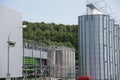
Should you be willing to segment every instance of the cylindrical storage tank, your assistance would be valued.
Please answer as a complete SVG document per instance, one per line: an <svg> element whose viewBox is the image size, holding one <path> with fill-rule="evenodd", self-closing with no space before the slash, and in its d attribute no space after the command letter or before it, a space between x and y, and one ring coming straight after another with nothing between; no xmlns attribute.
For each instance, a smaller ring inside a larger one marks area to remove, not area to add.
<svg viewBox="0 0 120 80"><path fill-rule="evenodd" d="M78 17L78 23L79 27L78 30L79 34L78 32L79 40L79 54L80 70L80 75L85 76L92 76L90 77L94 80L100 80L109 79L109 71L107 70L111 69L109 67L110 62L109 61L109 42L108 38L109 39L108 35L109 31L109 24L110 20L108 15L99 14L95 14L93 15L83 15Z"/></svg>

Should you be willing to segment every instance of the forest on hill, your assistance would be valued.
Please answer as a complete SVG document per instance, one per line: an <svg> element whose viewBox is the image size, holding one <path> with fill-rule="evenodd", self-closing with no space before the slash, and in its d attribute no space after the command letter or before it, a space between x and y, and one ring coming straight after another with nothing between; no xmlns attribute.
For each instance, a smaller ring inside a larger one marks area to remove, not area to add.
<svg viewBox="0 0 120 80"><path fill-rule="evenodd" d="M64 46L68 47L73 48L76 50L76 64L78 64L78 25L69 25L59 24L51 23L39 22L41 23L37 22L33 22L23 21L23 25L27 25L27 29L26 27L23 31L23 35L24 39L31 40L36 42L40 45L45 46L49 46L53 45L58 46Z"/></svg>

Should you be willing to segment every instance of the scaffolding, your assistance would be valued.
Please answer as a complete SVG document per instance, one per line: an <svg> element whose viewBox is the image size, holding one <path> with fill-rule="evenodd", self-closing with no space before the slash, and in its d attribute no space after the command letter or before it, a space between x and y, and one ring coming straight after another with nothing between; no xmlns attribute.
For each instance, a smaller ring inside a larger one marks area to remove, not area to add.
<svg viewBox="0 0 120 80"><path fill-rule="evenodd" d="M42 79L46 78L46 77L48 74L47 75L46 71L48 67L47 66L47 48L39 46L36 45L32 43L27 41L28 42L24 42L23 51L23 79L25 80L32 79L37 80L38 79Z"/></svg>

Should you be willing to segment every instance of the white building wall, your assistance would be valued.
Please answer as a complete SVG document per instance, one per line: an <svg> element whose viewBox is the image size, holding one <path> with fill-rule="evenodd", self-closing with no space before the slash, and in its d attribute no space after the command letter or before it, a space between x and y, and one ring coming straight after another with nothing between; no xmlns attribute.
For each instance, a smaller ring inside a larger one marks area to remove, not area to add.
<svg viewBox="0 0 120 80"><path fill-rule="evenodd" d="M22 28L18 28L18 27L22 27L22 18L21 14L17 12L4 7L0 6L0 78L4 78L6 77L7 69L7 58L8 50L7 46L8 48L7 42L9 33L12 31L12 33L10 39L11 41L16 42L16 43L15 47L11 48L10 49L10 65L9 70L10 68L10 73L11 77L21 77L22 75L22 60L23 52L22 43L23 45L22 38Z"/></svg>

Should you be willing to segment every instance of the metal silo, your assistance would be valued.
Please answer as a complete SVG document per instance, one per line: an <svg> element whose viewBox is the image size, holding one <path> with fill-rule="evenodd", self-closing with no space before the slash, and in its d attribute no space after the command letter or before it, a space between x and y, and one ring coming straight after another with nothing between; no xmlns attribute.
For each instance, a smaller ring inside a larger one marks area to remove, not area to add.
<svg viewBox="0 0 120 80"><path fill-rule="evenodd" d="M91 13L90 14L82 15L78 17L78 29L79 49L79 59L80 65L79 63L80 71L80 75L83 76L89 76L94 80L119 80L119 45L119 25L115 23L114 19L111 19L110 15L104 14L96 11L94 11L98 9L94 6L95 5L89 4L90 5L86 5L91 9Z"/></svg>
<svg viewBox="0 0 120 80"><path fill-rule="evenodd" d="M80 65L82 71L81 71L81 75L85 76L88 75L92 77L94 79L101 79L108 78L107 68L108 66L108 55L110 54L107 54L107 33L109 20L109 16L107 15L97 14L99 15L95 14L97 15L84 15L79 17L79 35L80 41L79 39L80 43L79 42L80 50L80 56L79 56L81 64Z"/></svg>

